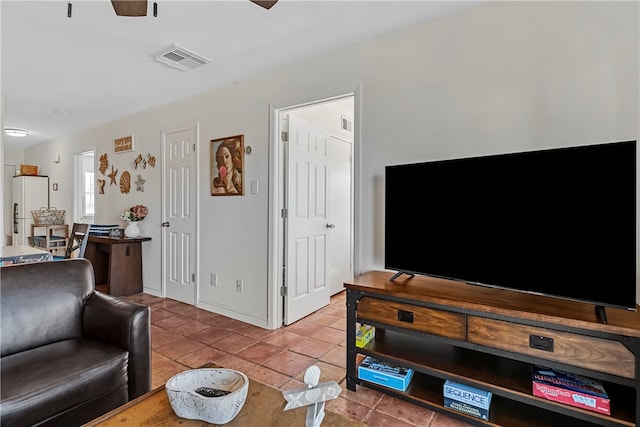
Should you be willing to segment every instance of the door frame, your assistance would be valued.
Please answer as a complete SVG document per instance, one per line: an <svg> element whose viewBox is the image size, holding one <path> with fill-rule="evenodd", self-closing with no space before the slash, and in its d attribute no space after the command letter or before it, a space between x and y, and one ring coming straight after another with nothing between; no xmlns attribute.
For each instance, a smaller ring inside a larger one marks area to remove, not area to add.
<svg viewBox="0 0 640 427"><path fill-rule="evenodd" d="M268 327L275 330L284 324L284 300L280 293L280 289L284 279L283 267L284 263L284 229L281 213L284 206L284 168L286 164L284 160L284 151L281 144L282 120L283 115L300 107L327 102L350 96L354 97L353 162L353 181L352 185L353 191L353 274L357 275L359 271L359 222L355 219L359 217L360 207L359 186L360 142L360 84L350 85L342 90L336 89L326 95L269 105L269 121L270 125L269 146L269 205L268 256Z"/></svg>

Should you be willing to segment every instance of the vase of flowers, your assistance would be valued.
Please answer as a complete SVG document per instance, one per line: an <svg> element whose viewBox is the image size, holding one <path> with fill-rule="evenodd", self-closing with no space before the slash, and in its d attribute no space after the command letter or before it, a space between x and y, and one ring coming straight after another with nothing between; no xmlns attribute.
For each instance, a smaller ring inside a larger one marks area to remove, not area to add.
<svg viewBox="0 0 640 427"><path fill-rule="evenodd" d="M146 206L138 204L124 210L120 216L124 220L128 223L124 231L126 237L136 237L140 235L140 229L137 223L141 221L148 215L148 210Z"/></svg>

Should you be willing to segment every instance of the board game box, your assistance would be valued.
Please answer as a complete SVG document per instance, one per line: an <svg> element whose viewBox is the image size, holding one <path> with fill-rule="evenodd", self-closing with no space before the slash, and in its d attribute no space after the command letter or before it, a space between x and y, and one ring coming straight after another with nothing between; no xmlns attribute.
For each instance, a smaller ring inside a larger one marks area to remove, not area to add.
<svg viewBox="0 0 640 427"><path fill-rule="evenodd" d="M484 420L488 420L492 393L484 390L479 389L466 385L447 380L444 385L443 390L444 402L444 406Z"/></svg>
<svg viewBox="0 0 640 427"><path fill-rule="evenodd" d="M361 363L358 368L358 377L371 382L405 392L409 384L414 373L412 369L396 366L385 361L380 361L368 355Z"/></svg>
<svg viewBox="0 0 640 427"><path fill-rule="evenodd" d="M573 406L605 414L610 415L610 400L601 382L597 380L583 376L554 369L533 365L532 368L533 392L535 396L541 397Z"/></svg>

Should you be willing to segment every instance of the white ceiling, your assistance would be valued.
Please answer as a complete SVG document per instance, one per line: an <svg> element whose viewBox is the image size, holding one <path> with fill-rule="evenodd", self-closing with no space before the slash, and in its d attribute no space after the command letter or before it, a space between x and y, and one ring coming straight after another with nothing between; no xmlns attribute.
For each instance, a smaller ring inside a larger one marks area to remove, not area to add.
<svg viewBox="0 0 640 427"><path fill-rule="evenodd" d="M152 17L153 0L148 1L148 17L117 17L109 0L72 0L72 18L67 18L67 0L13 1L1 0L0 4L1 26L1 91L4 102L4 126L27 129L32 133L26 138L4 137L5 146L12 148L33 145L229 84L338 47L356 43L442 16L473 5L476 1L381 1L281 0L269 11L247 0L171 1L158 0L158 17ZM173 43L213 60L209 64L186 73L153 60L153 56ZM55 114L57 108L68 112L67 117Z"/></svg>

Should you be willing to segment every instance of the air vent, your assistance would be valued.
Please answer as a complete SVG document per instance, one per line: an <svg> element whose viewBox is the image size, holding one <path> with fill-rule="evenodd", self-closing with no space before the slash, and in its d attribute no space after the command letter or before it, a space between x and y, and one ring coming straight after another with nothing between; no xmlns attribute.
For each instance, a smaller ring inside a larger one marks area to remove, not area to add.
<svg viewBox="0 0 640 427"><path fill-rule="evenodd" d="M211 60L177 45L174 44L156 55L155 58L158 61L183 71L189 71L211 62Z"/></svg>

